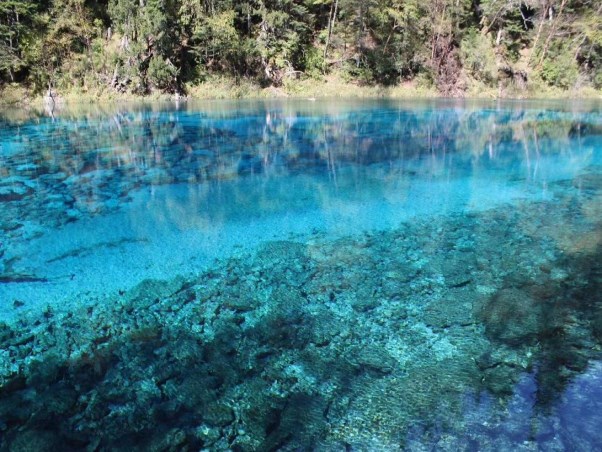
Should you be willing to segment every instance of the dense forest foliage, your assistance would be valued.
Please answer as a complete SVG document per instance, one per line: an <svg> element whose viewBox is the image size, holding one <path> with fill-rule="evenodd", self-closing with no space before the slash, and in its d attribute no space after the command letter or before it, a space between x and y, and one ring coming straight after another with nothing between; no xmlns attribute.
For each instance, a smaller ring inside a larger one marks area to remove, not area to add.
<svg viewBox="0 0 602 452"><path fill-rule="evenodd" d="M185 92L187 87L219 74L238 80L249 79L266 86L278 86L298 78L322 78L335 73L351 82L366 84L395 85L409 81L435 87L444 95L460 95L470 87L479 86L485 89L525 89L531 83L568 89L587 87L602 89L602 0L163 0L0 0L0 84L21 83L40 93L50 86L56 89L106 90L139 94L155 92Z"/></svg>

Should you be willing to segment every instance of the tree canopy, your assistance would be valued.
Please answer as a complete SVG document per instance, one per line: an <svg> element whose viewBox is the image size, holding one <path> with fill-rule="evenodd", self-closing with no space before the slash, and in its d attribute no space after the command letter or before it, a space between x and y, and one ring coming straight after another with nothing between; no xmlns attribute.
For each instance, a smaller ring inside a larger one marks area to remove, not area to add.
<svg viewBox="0 0 602 452"><path fill-rule="evenodd" d="M597 0L172 0L4 0L0 4L0 83L23 83L39 91L49 86L60 89L75 86L145 94L153 91L178 92L215 74L255 80L265 86L277 86L292 78L309 77L320 78L335 72L356 83L394 85L411 80L436 87L443 95L460 95L471 86L521 89L534 82L567 89L589 86L602 90L602 3Z"/></svg>

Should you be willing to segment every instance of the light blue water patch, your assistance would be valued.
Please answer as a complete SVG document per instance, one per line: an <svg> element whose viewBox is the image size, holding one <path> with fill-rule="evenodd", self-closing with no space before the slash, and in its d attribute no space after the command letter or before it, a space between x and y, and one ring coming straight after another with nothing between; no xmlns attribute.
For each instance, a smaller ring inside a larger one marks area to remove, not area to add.
<svg viewBox="0 0 602 452"><path fill-rule="evenodd" d="M299 113L289 106L271 109L260 105L261 113L248 116L237 109L220 113L186 111L122 113L111 118L76 122L46 120L37 126L29 125L12 139L17 147L27 140L31 146L10 157L6 165L12 175L5 178L0 189L11 203L3 221L20 226L3 244L5 257L10 263L6 279L23 275L40 281L21 281L0 285L4 316L13 314L10 300L26 301L30 308L49 304L64 305L70 300L127 290L145 278L167 278L195 273L218 257L228 256L238 247L253 247L264 241L322 232L337 235L395 227L410 217L486 209L520 199L546 199L550 182L578 177L588 166L600 164L599 135L587 135L587 127L599 127L591 113L546 112L544 126L539 125L540 112L436 108L412 110L403 105L383 107L377 104L356 110L343 106L337 111L317 114ZM548 136L559 124L566 129L560 141ZM586 136L572 134L576 127Z"/></svg>
<svg viewBox="0 0 602 452"><path fill-rule="evenodd" d="M522 102L272 101L133 105L98 111L61 111L53 118L4 117L0 123L0 425L0 449L36 440L46 451L67 443L71 448L160 447L224 450L387 450L433 448L444 450L592 450L602 444L596 431L602 323L602 117L599 103L566 104Z"/></svg>
<svg viewBox="0 0 602 452"><path fill-rule="evenodd" d="M44 281L31 284L20 282L0 286L1 298L26 300L29 306L62 305L83 295L100 295L129 289L145 278L169 279L179 275L193 274L219 258L231 255L238 248L252 248L267 240L285 239L293 235L305 240L318 231L335 237L373 230L393 228L413 217L482 210L522 199L546 199L552 196L546 186L555 181L574 177L593 161L591 151L586 149L580 155L541 157L534 163L522 162L502 175L488 160L481 165L470 164L453 166L453 162L425 157L409 164L403 162L375 163L365 166L341 164L326 174L302 174L288 172L197 184L169 184L134 190L125 201L112 197L102 201L95 199L77 206L88 216L54 229L44 225L31 225L37 233L5 244L7 259L14 258L10 270L16 274L34 275ZM71 176L62 182L67 186L81 182L99 186L107 175L97 170L80 176ZM42 208L60 217L65 206L63 194L47 194ZM14 312L9 302L3 306L7 316ZM96 209L110 211L104 214L97 214Z"/></svg>

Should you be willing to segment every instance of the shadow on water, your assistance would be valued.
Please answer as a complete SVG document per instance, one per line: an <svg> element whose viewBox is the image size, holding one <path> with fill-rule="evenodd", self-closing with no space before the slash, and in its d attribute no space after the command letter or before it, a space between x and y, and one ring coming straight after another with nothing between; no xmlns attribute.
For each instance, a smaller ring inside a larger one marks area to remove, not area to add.
<svg viewBox="0 0 602 452"><path fill-rule="evenodd" d="M464 212L410 220L391 230L360 233L336 239L318 232L300 241L265 242L258 250L223 259L196 278L147 281L108 300L61 313L48 309L37 317L0 325L0 450L261 450L389 450L424 447L446 450L511 450L517 445L554 450L600 448L601 440L592 425L600 420L602 397L593 382L601 381L602 301L602 181L596 168L578 177L548 184L550 199L521 202L475 213ZM269 108L247 120L227 109L211 115L170 116L170 111L117 113L110 124L90 118L77 124L61 124L60 114L48 134L21 133L2 157L2 212L24 221L29 212L36 221L65 222L64 211L49 212L48 196L75 212L70 221L102 213L103 203L146 185L213 182L241 176L263 178L316 171L338 183L337 175L347 163L363 167L404 161L403 175L414 177L412 162L430 158L426 176L449 175L448 158L462 163L453 170L478 173L480 166L503 167L525 164L529 177L539 177L536 157L544 153L570 154L573 145L580 169L599 135L599 124L585 116L557 112L549 122L519 111L484 112L389 110L374 118L370 113L338 111L346 120L309 120L302 112ZM20 228L6 219L1 223L6 233L17 235ZM247 194L238 190L239 205L248 204ZM357 185L366 181L357 170ZM285 201L274 210L291 208ZM526 158L517 161L517 147ZM32 126L27 121L12 128Z"/></svg>
<svg viewBox="0 0 602 452"><path fill-rule="evenodd" d="M0 412L3 434L0 450L168 450L196 449L203 447L238 450L274 450L291 442L309 449L326 430L330 396L323 396L304 372L328 373L329 383L344 388L357 370L347 363L331 362L334 357L303 351L315 339L324 347L326 339L316 333L315 322L322 322L303 309L305 297L295 286L282 286L269 296L273 305L255 326L245 326L246 313L260 308L258 298L237 285L245 274L235 262L228 262L223 274L204 274L202 287L214 285L214 289L199 294L207 298L201 306L196 289L189 283L175 283L176 291L160 303L159 297L168 293L163 284L149 281L127 294L128 302L98 330L84 319L71 315L55 321L52 313L47 313L43 336L21 336L5 325L2 332L2 341L7 350L31 353L43 344L64 352L79 343L83 348L70 359L53 351L32 362L3 384L1 391ZM180 310L196 316L192 319L180 318L178 325L157 316L163 309L168 317ZM295 278L306 278L293 272L288 275L296 284ZM287 258L292 259L295 253L288 249ZM237 265L237 271L230 273L232 265Z"/></svg>
<svg viewBox="0 0 602 452"><path fill-rule="evenodd" d="M505 448L527 441L533 446L596 448L601 440L585 427L579 440L571 439L580 423L587 425L591 418L567 418L566 414L597 417L581 407L584 402L571 387L589 387L582 379L599 362L602 331L601 275L602 247L593 238L586 248L577 235L562 232L567 227L601 238L602 224L586 221L587 203L596 197L581 199L579 213L562 225L551 211L571 199L497 209L483 213L407 223L398 229L330 241L318 235L307 243L269 242L256 253L227 259L195 280L146 281L113 302L62 314L49 311L35 322L2 327L3 377L0 393L1 450L195 450L202 447L223 450L397 449L421 444L444 449Z"/></svg>

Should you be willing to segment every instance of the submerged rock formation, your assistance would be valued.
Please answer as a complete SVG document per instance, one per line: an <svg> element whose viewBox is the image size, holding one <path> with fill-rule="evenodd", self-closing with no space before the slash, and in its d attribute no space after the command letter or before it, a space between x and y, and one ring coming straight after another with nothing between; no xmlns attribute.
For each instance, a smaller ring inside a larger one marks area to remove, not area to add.
<svg viewBox="0 0 602 452"><path fill-rule="evenodd" d="M46 311L43 316L0 327L0 450L321 450L392 450L428 444L439 449L491 448L506 449L519 442L527 446L561 450L574 430L558 421L562 413L549 409L562 402L566 390L600 355L602 249L598 243L571 253L554 216L543 214L568 201L562 196L555 201L531 203L469 215L456 215L409 222L392 231L369 233L333 240L318 234L306 242L287 241L269 242L256 253L244 253L223 261L193 279L147 281L117 297L69 312ZM598 219L586 217L589 195L576 200L582 208L561 226L598 234L602 228ZM596 436L571 439L585 448L600 446Z"/></svg>

